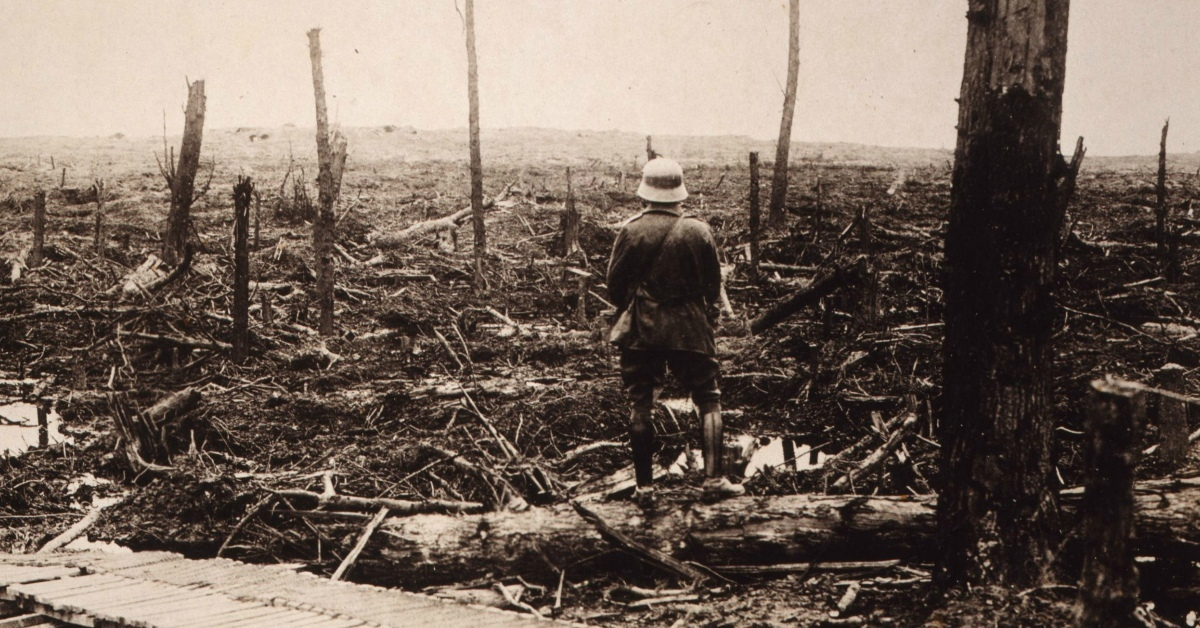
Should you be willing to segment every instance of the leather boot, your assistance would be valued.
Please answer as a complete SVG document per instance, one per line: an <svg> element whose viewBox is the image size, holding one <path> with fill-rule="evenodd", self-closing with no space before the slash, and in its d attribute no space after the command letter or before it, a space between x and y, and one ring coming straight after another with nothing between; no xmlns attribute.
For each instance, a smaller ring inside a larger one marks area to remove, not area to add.
<svg viewBox="0 0 1200 628"><path fill-rule="evenodd" d="M703 440L703 452L705 465L706 479L703 486L702 498L709 502L744 495L746 490L742 484L732 482L723 476L724 447L723 424L719 402L703 404L701 417Z"/></svg>

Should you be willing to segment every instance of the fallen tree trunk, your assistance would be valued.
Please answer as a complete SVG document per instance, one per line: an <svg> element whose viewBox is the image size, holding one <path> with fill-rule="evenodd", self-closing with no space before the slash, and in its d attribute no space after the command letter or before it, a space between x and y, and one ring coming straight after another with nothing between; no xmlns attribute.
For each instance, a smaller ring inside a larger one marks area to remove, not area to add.
<svg viewBox="0 0 1200 628"><path fill-rule="evenodd" d="M395 248L424 235L457 228L472 216L472 207L467 207L451 215L414 224L398 232L390 233L376 232L369 235L368 239L372 245L378 248ZM494 200L489 198L484 200L483 207L485 211L491 209L494 205Z"/></svg>
<svg viewBox="0 0 1200 628"><path fill-rule="evenodd" d="M862 497L794 495L775 497L743 497L715 503L663 503L648 514L629 501L591 502L586 507L638 543L662 550L675 559L698 562L717 569L732 566L827 561L930 560L936 545L936 497ZM613 549L592 525L583 520L568 503L520 512L497 512L474 516L424 515L387 519L359 563L362 574L395 584L416 585L457 582L481 576L489 572L556 579L558 570ZM1142 555L1174 556L1200 560L1200 478L1187 480L1142 482L1136 485L1137 532L1136 551ZM1082 495L1081 488L1061 492L1062 507L1069 522L1075 518Z"/></svg>
<svg viewBox="0 0 1200 628"><path fill-rule="evenodd" d="M838 268L829 274L815 279L810 285L797 292L782 302L761 314L750 322L750 331L755 334L761 333L802 309L817 302L840 288L861 280L866 272L865 258L860 257L852 263Z"/></svg>

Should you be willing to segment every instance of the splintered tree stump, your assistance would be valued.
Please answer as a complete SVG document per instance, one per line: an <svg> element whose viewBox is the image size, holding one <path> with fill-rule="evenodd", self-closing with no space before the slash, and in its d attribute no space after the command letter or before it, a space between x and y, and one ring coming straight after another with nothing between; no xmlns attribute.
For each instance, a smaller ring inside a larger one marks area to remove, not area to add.
<svg viewBox="0 0 1200 628"><path fill-rule="evenodd" d="M234 203L234 259L232 315L233 321L233 360L238 363L244 362L248 354L249 334L249 281L250 277L249 260L249 225L250 203L253 196L254 187L250 177L240 177L233 189Z"/></svg>
<svg viewBox="0 0 1200 628"><path fill-rule="evenodd" d="M33 211L33 243L29 258L29 267L39 267L43 261L46 223L46 193L40 190L33 195L31 202Z"/></svg>
<svg viewBox="0 0 1200 628"><path fill-rule="evenodd" d="M104 250L104 234L103 230L104 216L104 201L105 183L103 179L97 179L94 186L97 190L95 217L93 248L97 255L102 255Z"/></svg>
<svg viewBox="0 0 1200 628"><path fill-rule="evenodd" d="M1156 227L1155 233L1158 253L1164 257L1167 253L1167 243L1169 208L1167 204L1166 175L1166 146L1169 127L1169 119L1167 119L1162 127L1156 186L1156 203L1155 207Z"/></svg>
<svg viewBox="0 0 1200 628"><path fill-rule="evenodd" d="M1188 423L1188 406L1186 402L1166 397L1161 395L1158 400L1158 410L1157 423L1161 445L1159 449L1160 456L1167 468L1173 471L1179 468L1185 460L1190 446ZM1155 375L1157 384L1160 388L1174 392L1182 392L1186 368L1178 364L1170 363L1160 368Z"/></svg>
<svg viewBox="0 0 1200 628"><path fill-rule="evenodd" d="M1092 385L1089 402L1087 437L1084 448L1085 468L1087 472L1086 488L1080 506L1080 515L1082 519L1084 560L1080 596L1080 627L1103 628L1136 625L1133 614L1138 602L1138 572L1134 561L1133 542L1135 516L1133 490L1134 445L1138 425L1144 415L1144 400L1140 389L1098 379Z"/></svg>
<svg viewBox="0 0 1200 628"><path fill-rule="evenodd" d="M759 152L749 152L749 220L750 242L750 259L751 275L756 281L759 277L761 223L760 198L759 163Z"/></svg>
<svg viewBox="0 0 1200 628"><path fill-rule="evenodd" d="M188 388L167 396L142 412L130 412L124 400L118 395L109 395L109 406L131 467L136 472L166 470L170 462L171 453L166 438L180 418L198 405L202 395L195 388Z"/></svg>
<svg viewBox="0 0 1200 628"><path fill-rule="evenodd" d="M560 223L561 231L559 249L562 257L570 257L579 247L579 234L580 214L576 206L571 176L571 171L569 166L566 171L567 185L567 195Z"/></svg>

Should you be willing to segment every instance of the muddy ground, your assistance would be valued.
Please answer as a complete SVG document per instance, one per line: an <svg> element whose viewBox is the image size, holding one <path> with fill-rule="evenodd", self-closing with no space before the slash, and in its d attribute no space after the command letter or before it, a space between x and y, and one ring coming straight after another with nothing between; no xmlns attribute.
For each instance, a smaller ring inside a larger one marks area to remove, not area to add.
<svg viewBox="0 0 1200 628"><path fill-rule="evenodd" d="M440 460L440 449L501 473L531 505L561 501L573 483L618 471L628 463L625 448L613 445L566 458L577 446L624 439L625 407L605 329L603 274L617 225L639 209L634 192L645 140L632 134L519 130L484 133L485 192L501 200L487 216L489 250L486 292L471 288L471 227L379 252L370 236L453 213L467 205L466 134L397 128L349 129L350 155L340 201L337 336L322 341L311 332L316 323L309 225L294 186L298 177L314 198L315 152L311 129L287 128L214 130L205 135L202 179L212 183L194 209L196 252L189 273L154 294L121 295L121 280L157 250L168 198L155 162L162 138L0 139L0 260L13 257L31 242L30 214L20 201L38 188L48 191L47 265L29 270L0 286L0 379L46 381L70 442L0 459L0 551L32 552L77 519L94 497L129 493L124 503L108 510L87 536L137 549L167 549L198 557L216 554L330 574L352 547L364 523L277 517L263 499L280 488L320 490L325 475L346 495L504 503L495 484ZM765 234L762 258L773 265L754 280L747 267L747 150L771 155L771 144L736 138L662 138L654 148L684 164L692 209L711 223L731 272L727 283L735 312L750 317L866 249L854 220L867 209L878 285L874 311L860 288L840 292L756 337L721 335L724 402L730 436L789 437L832 455L873 431L876 422L911 412L919 418L918 434L881 471L854 488L859 494L927 494L935 490L941 327L941 251L950 193L949 152L818 144L795 146L786 224ZM1200 157L1172 157L1170 198L1181 230L1182 277L1168 283L1153 245L1153 158L1088 158L1070 217L1079 238L1065 247L1057 289L1062 308L1057 338L1058 475L1064 487L1081 483L1082 398L1089 380L1108 374L1146 382L1167 362L1200 367L1192 207ZM879 572L765 577L642 609L629 606L643 589L676 587L670 576L627 558L609 557L569 571L557 617L608 625L821 625L852 580L863 587L850 614L868 625L1059 625L1070 621L1077 574L1062 573L1063 587L1032 591L978 591L967 599L938 600L929 589L927 564L905 564ZM252 229L252 278L262 283L254 298L251 358L236 366L222 349L176 347L135 333L226 342L230 335L232 184L237 175L252 176L260 196ZM170 470L138 473L130 467L114 428L114 413L135 411L188 386L204 394L199 407L169 429ZM1197 601L1185 584L1195 571L1190 564L1170 578L1144 582L1145 597L1165 619L1181 623ZM582 221L580 254L562 262L556 248L569 166ZM699 444L695 420L664 411L655 415L665 461ZM829 475L775 471L748 480L751 494L823 491ZM533 607L553 606L558 582L527 582L526 598ZM86 188L105 180L102 245L94 247L95 207ZM567 266L598 276L579 318L579 279ZM495 574L480 583L406 583L408 587L517 583L521 574ZM1138 465L1142 478L1163 474L1153 454ZM270 292L272 322L261 319L262 293ZM519 460L507 460L502 439L515 446ZM12 397L30 392L14 382ZM1154 443L1153 421L1142 438Z"/></svg>

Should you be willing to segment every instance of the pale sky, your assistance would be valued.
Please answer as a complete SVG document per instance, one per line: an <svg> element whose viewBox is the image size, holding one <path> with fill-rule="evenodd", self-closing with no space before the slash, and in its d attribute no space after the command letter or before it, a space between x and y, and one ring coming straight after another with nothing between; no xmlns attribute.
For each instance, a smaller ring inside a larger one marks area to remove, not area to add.
<svg viewBox="0 0 1200 628"><path fill-rule="evenodd" d="M206 79L208 128L315 124L306 29L321 26L331 117L345 126L401 125L429 129L466 126L466 59L462 25L453 0L96 0L0 0L0 136L160 134L165 109L169 135L181 133L186 77ZM615 129L652 134L744 135L767 140L777 136L787 58L787 0L478 0L476 12L482 126L487 129L520 126L600 130ZM952 149L966 30L966 0L801 0L801 70L793 139ZM1076 135L1086 135L1091 154L1154 154L1162 121L1171 116L1171 152L1200 151L1200 4L1194 0L1076 0L1072 3L1062 144L1069 150Z"/></svg>

